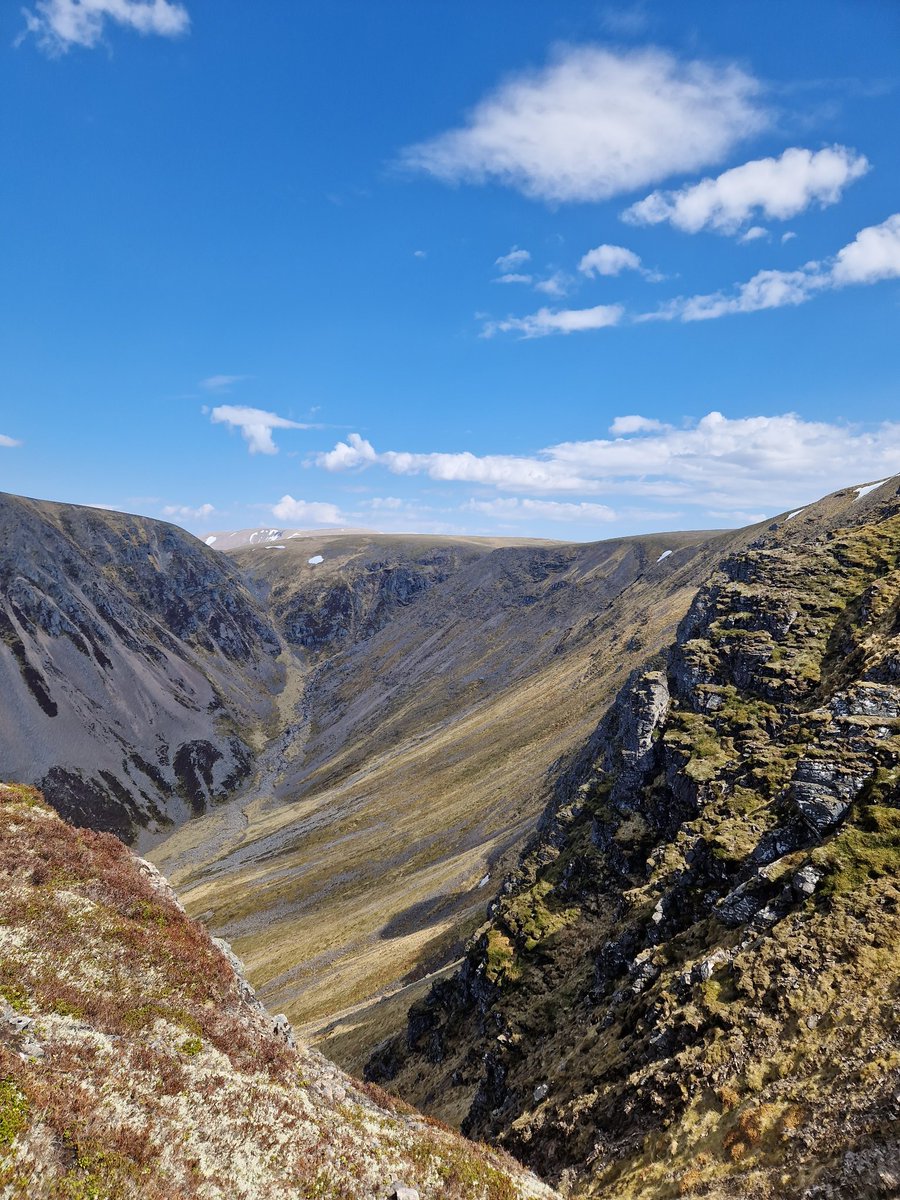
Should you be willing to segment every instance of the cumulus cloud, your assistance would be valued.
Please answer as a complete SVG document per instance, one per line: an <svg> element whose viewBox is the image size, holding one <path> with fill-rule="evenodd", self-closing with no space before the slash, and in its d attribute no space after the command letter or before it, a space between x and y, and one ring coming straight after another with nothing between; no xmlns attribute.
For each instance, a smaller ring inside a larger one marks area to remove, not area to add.
<svg viewBox="0 0 900 1200"><path fill-rule="evenodd" d="M18 447L23 443L19 440L5 435L0 434L0 447L11 448Z"/></svg>
<svg viewBox="0 0 900 1200"><path fill-rule="evenodd" d="M369 465L377 461L377 455L373 445L356 433L351 433L346 442L339 441L332 450L318 455L315 460L317 464L331 471L347 470Z"/></svg>
<svg viewBox="0 0 900 1200"><path fill-rule="evenodd" d="M900 278L900 212L878 225L865 228L830 261L809 263L794 271L762 270L730 293L722 292L673 299L656 311L638 316L637 321L678 320L686 322L713 319L728 315L803 304L819 292L855 284L870 284L892 278Z"/></svg>
<svg viewBox="0 0 900 1200"><path fill-rule="evenodd" d="M368 441L365 458L353 465L377 466L399 476L424 476L437 481L491 486L501 492L535 495L580 493L585 496L657 497L676 502L680 510L689 507L722 513L761 509L777 512L839 487L900 472L900 423L886 422L873 429L806 420L795 414L730 418L714 411L688 427L673 428L640 416L620 417L612 424L613 438L559 443L531 455L477 455L470 452L444 453L376 452ZM332 453L314 460L331 471L345 470L345 455Z"/></svg>
<svg viewBox="0 0 900 1200"><path fill-rule="evenodd" d="M509 252L496 258L494 265L502 272L513 272L531 259L531 255L529 251L514 246Z"/></svg>
<svg viewBox="0 0 900 1200"><path fill-rule="evenodd" d="M561 48L547 67L512 75L478 103L463 126L406 149L401 161L410 169L425 172L444 182L501 183L548 202L601 200L716 163L742 139L764 127L768 119L759 102L761 84L737 66L681 60L664 50L651 48L633 51L584 46Z"/></svg>
<svg viewBox="0 0 900 1200"><path fill-rule="evenodd" d="M482 331L482 337L493 337L498 333L517 332L525 339L592 330L618 325L624 314L622 305L599 305L584 309L552 310L544 306L536 312L520 318L511 317L501 320L487 322Z"/></svg>
<svg viewBox="0 0 900 1200"><path fill-rule="evenodd" d="M765 238L769 236L768 230L764 227L760 226L751 226L740 236L739 241L744 244Z"/></svg>
<svg viewBox="0 0 900 1200"><path fill-rule="evenodd" d="M272 437L272 429L308 429L314 426L295 422L266 411L251 407L226 405L213 408L209 414L212 422L224 424L239 429L242 436L248 444L250 453L277 454L277 448Z"/></svg>
<svg viewBox="0 0 900 1200"><path fill-rule="evenodd" d="M785 150L780 157L755 160L675 191L656 191L622 212L623 220L635 225L654 225L666 222L690 234L707 229L732 235L755 214L774 220L785 220L797 215L814 203L824 206L836 203L848 185L868 171L869 164L865 156L843 146L836 145L816 152L795 147Z"/></svg>
<svg viewBox="0 0 900 1200"><path fill-rule="evenodd" d="M325 502L310 502L296 499L286 493L271 509L273 516L278 520L285 523L294 523L302 525L341 525L345 519L339 508L333 504Z"/></svg>
<svg viewBox="0 0 900 1200"><path fill-rule="evenodd" d="M532 276L527 274L511 273L507 273L494 279L493 282L503 284L530 284L532 281Z"/></svg>
<svg viewBox="0 0 900 1200"><path fill-rule="evenodd" d="M102 39L107 23L116 24L145 35L176 37L186 33L191 22L184 6L171 0L38 0L33 9L23 8L26 24L25 35L33 34L44 51L52 55L64 54L73 46L95 47Z"/></svg>
<svg viewBox="0 0 900 1200"><path fill-rule="evenodd" d="M168 505L163 507L162 511L164 516L181 519L193 519L200 520L208 518L215 514L216 510L212 504L206 502L198 507L193 507L181 505Z"/></svg>
<svg viewBox="0 0 900 1200"><path fill-rule="evenodd" d="M609 432L614 436L626 436L638 433L652 432L669 428L658 420L637 415L626 415L615 418L609 428Z"/></svg>
<svg viewBox="0 0 900 1200"><path fill-rule="evenodd" d="M594 502L571 502L540 500L529 498L504 498L484 501L471 500L461 507L466 511L476 512L505 520L523 521L544 520L566 522L610 522L616 519L617 513L608 506Z"/></svg>
<svg viewBox="0 0 900 1200"><path fill-rule="evenodd" d="M636 253L622 246L603 244L584 254L578 265L578 270L589 277L597 275L606 276L616 276L624 270L639 270L641 266L641 259Z"/></svg>
<svg viewBox="0 0 900 1200"><path fill-rule="evenodd" d="M900 213L896 213L881 224L863 229L852 242L838 252L832 268L832 279L836 285L873 283L881 280L900 277Z"/></svg>

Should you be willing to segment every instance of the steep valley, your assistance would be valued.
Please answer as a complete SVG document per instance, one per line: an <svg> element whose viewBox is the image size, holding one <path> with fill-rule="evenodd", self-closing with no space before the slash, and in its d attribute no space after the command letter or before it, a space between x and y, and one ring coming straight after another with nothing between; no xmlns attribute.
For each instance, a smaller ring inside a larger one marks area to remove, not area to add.
<svg viewBox="0 0 900 1200"><path fill-rule="evenodd" d="M191 1134L208 1149L165 1161L189 1196L191 1172L209 1169L209 1195L228 1195L229 1140L196 1099L222 1094L249 1141L247 1196L288 1194L309 1162L272 1170L273 1146L325 1145L320 1177L301 1176L311 1196L383 1195L380 1167L419 1181L420 1198L565 1195L613 1200L891 1200L900 1193L900 478L843 490L771 521L738 531L659 534L586 543L271 530L222 554L173 526L116 513L0 496L0 707L4 910L0 918L0 1106L23 1134L16 1147L59 1177L130 1179L121 1195L158 1194L135 1185L184 1101ZM57 1068L84 1094L113 1092L101 1138L115 1142L113 1157L93 1157L96 1126L79 1124L83 1159L51 1133L65 1116L46 1100ZM110 1133L129 1080L110 1065L122 1047L139 1095L141 1138ZM439 1128L434 1120L511 1152L549 1186ZM230 942L269 1011L284 1011L304 1044L294 1051L287 1021L268 1017L225 946L204 930ZM255 1094L284 1138L250 1121L243 1094ZM127 1014L110 1001L119 980L130 998ZM133 859L109 833L132 844L156 866ZM22 1069L24 1043L48 1050ZM367 1081L359 1086L311 1048ZM64 825L27 786L39 784Z"/></svg>
<svg viewBox="0 0 900 1200"><path fill-rule="evenodd" d="M627 672L670 636L723 538L695 533L574 545L368 536L286 540L284 550L254 548L235 555L247 577L267 585L271 617L296 656L298 713L280 745L271 784L179 829L148 850L194 912L234 942L267 1002L286 1011L298 1028L340 1062L359 1070L371 1046L400 1022L404 1009L424 987L416 979L458 958L466 935L481 922L492 883L513 861L547 798L548 768L583 742Z"/></svg>

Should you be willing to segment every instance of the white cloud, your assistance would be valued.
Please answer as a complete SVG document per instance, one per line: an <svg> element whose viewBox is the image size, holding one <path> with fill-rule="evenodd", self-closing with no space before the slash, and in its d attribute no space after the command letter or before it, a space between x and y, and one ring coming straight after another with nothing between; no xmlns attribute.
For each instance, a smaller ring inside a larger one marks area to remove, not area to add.
<svg viewBox="0 0 900 1200"><path fill-rule="evenodd" d="M271 508L273 516L284 523L298 523L302 525L339 525L343 523L344 518L339 508L333 504L325 502L310 502L296 499L287 494Z"/></svg>
<svg viewBox="0 0 900 1200"><path fill-rule="evenodd" d="M423 259L427 257L427 251L419 249L413 251L413 256L419 259Z"/></svg>
<svg viewBox="0 0 900 1200"><path fill-rule="evenodd" d="M234 385L247 379L248 377L244 375L232 375L220 374L211 376L200 381L199 386L206 391L215 392L228 391Z"/></svg>
<svg viewBox="0 0 900 1200"><path fill-rule="evenodd" d="M781 237L781 243L784 244L796 238L797 236L796 232L790 230L783 233Z"/></svg>
<svg viewBox="0 0 900 1200"><path fill-rule="evenodd" d="M22 445L21 441L5 435L0 434L0 447L11 448L17 447Z"/></svg>
<svg viewBox="0 0 900 1200"><path fill-rule="evenodd" d="M524 521L543 520L569 522L610 522L616 519L617 513L608 506L592 502L566 502L545 500L509 498L485 501L471 500L461 507L466 511L471 511L506 520Z"/></svg>
<svg viewBox="0 0 900 1200"><path fill-rule="evenodd" d="M624 270L640 270L641 260L637 254L625 247L607 244L602 244L584 254L578 265L578 270L589 277L597 275L606 276L616 276Z"/></svg>
<svg viewBox="0 0 900 1200"><path fill-rule="evenodd" d="M631 224L654 225L666 222L691 234L707 228L732 235L757 212L770 219L784 220L797 215L816 202L823 207L837 202L848 184L866 173L870 165L864 156L839 144L816 152L794 147L785 150L780 157L755 160L675 191L656 191L623 211L622 218Z"/></svg>
<svg viewBox="0 0 900 1200"><path fill-rule="evenodd" d="M803 304L816 292L829 286L829 277L814 265L794 271L768 270L760 271L748 281L740 285L733 294L717 293L674 299L654 313L645 314L637 320L676 319L686 322L714 319L728 315Z"/></svg>
<svg viewBox="0 0 900 1200"><path fill-rule="evenodd" d="M332 450L318 455L315 460L317 464L331 471L347 470L368 465L377 461L377 454L372 445L358 434L352 432L346 442L339 441Z"/></svg>
<svg viewBox="0 0 900 1200"><path fill-rule="evenodd" d="M535 290L554 297L562 297L568 292L573 282L573 278L563 271L555 271L552 275L535 283Z"/></svg>
<svg viewBox="0 0 900 1200"><path fill-rule="evenodd" d="M832 278L836 285L872 283L881 280L900 277L900 213L896 213L878 226L867 227L858 233L854 241L840 250L836 257L832 270Z"/></svg>
<svg viewBox="0 0 900 1200"><path fill-rule="evenodd" d="M120 25L144 35L152 34L175 38L187 32L191 20L184 5L168 0L37 0L34 9L23 8L26 24L26 34L34 34L41 48L53 56L65 53L71 46L94 47L101 41L107 22Z"/></svg>
<svg viewBox="0 0 900 1200"><path fill-rule="evenodd" d="M637 433L643 433L657 431L669 428L660 421L638 415L626 415L615 418L609 428L609 432L614 436L625 436Z"/></svg>
<svg viewBox="0 0 900 1200"><path fill-rule="evenodd" d="M756 225L750 227L740 236L739 241L745 244L769 237L769 231L764 227Z"/></svg>
<svg viewBox="0 0 900 1200"><path fill-rule="evenodd" d="M225 405L212 408L210 418L213 423L221 423L240 430L241 434L248 444L250 453L276 454L278 450L272 438L272 429L308 429L313 426L295 422L266 411L250 407Z"/></svg>
<svg viewBox="0 0 900 1200"><path fill-rule="evenodd" d="M164 516L183 519L191 519L200 520L208 518L216 513L214 506L208 502L196 507L177 505L168 505L163 507L162 511Z"/></svg>
<svg viewBox="0 0 900 1200"><path fill-rule="evenodd" d="M636 321L679 320L686 322L713 319L728 315L803 304L819 292L855 284L870 284L887 279L900 278L900 213L896 213L879 225L868 227L859 232L853 242L842 248L833 259L825 262L812 262L794 271L762 270L731 293L720 292L673 299L654 312L638 315Z"/></svg>
<svg viewBox="0 0 900 1200"><path fill-rule="evenodd" d="M512 273L508 273L495 278L492 282L503 284L530 284L532 281L532 276L527 274Z"/></svg>
<svg viewBox="0 0 900 1200"><path fill-rule="evenodd" d="M465 125L407 149L402 159L406 166L448 182L499 182L548 202L600 200L718 162L738 141L764 127L768 118L759 105L760 83L739 68L696 61L683 62L661 49L627 51L587 46L561 48L547 67L512 75L476 105Z"/></svg>
<svg viewBox="0 0 900 1200"><path fill-rule="evenodd" d="M657 497L676 502L680 510L750 511L759 507L775 514L839 487L900 472L900 423L886 422L873 429L805 420L795 414L730 418L715 412L684 428L658 427L652 420L637 416L618 418L611 427L619 434L629 431L636 435L555 444L533 455L477 455L470 452L442 453L376 452L368 441L365 460L354 465L380 466L399 476L425 476L437 481L484 485L509 493ZM339 472L344 454L317 457L318 465Z"/></svg>
<svg viewBox="0 0 900 1200"><path fill-rule="evenodd" d="M509 252L498 257L495 261L494 265L502 272L509 272L513 271L531 259L531 255L529 251L514 246Z"/></svg>
<svg viewBox="0 0 900 1200"><path fill-rule="evenodd" d="M543 307L535 313L520 318L510 317L503 320L486 322L482 332L482 337L491 337L498 333L517 332L525 339L537 338L554 334L567 334L613 326L619 324L624 314L624 309L619 305L599 305L591 308L582 309L554 310Z"/></svg>
<svg viewBox="0 0 900 1200"><path fill-rule="evenodd" d="M363 506L380 511L395 511L400 510L406 507L406 502L400 498L391 496L385 497L374 497L367 500L363 501Z"/></svg>

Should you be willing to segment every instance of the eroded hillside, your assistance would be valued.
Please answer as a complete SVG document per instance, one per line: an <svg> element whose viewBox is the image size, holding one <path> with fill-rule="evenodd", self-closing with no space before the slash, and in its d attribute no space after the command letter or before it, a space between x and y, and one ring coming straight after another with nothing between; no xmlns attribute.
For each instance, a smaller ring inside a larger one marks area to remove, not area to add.
<svg viewBox="0 0 900 1200"><path fill-rule="evenodd" d="M0 767L4 778L39 784L56 809L79 824L113 831L128 841L140 827L179 823L232 792L252 775L255 755L274 714L274 695L285 685L278 636L232 563L175 526L118 513L0 495Z"/></svg>
<svg viewBox="0 0 900 1200"><path fill-rule="evenodd" d="M670 652L631 676L579 759L560 780L537 835L491 907L490 922L471 945L462 968L412 1008L406 1035L381 1046L368 1074L476 1136L496 1139L578 1194L618 1200L701 1196L827 1200L900 1195L900 749L900 502L896 478L863 498L852 488L775 524L743 551L727 557L693 603Z"/></svg>
<svg viewBox="0 0 900 1200"><path fill-rule="evenodd" d="M294 1047L288 1023L267 1013L243 978L233 954L188 917L154 867L134 857L111 835L72 828L55 815L32 789L0 785L0 1196L7 1200L291 1200L301 1196L335 1200L371 1200L396 1195L425 1200L551 1200L553 1193L506 1156L465 1142L372 1088L354 1082L313 1051Z"/></svg>
<svg viewBox="0 0 900 1200"><path fill-rule="evenodd" d="M629 670L669 639L700 583L736 535L669 534L580 545L468 539L321 535L240 551L236 560L266 593L273 620L294 656L298 701L279 745L270 789L216 810L147 851L178 888L190 910L233 941L265 996L347 1067L359 1068L373 1045L400 1022L410 1000L427 985L414 981L458 958L466 935L482 922L485 903L528 835L548 796L548 768L583 743Z"/></svg>

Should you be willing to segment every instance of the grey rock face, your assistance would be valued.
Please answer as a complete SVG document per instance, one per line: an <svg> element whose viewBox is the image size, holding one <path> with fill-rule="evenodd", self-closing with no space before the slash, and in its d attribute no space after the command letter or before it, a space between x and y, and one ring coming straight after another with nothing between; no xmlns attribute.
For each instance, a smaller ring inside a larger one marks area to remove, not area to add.
<svg viewBox="0 0 900 1200"><path fill-rule="evenodd" d="M0 776L39 786L56 810L75 823L111 830L129 841L139 827L181 818L230 793L251 769L250 736L271 709L278 676L279 639L231 562L175 526L135 517L0 495L0 690L6 699L0 715Z"/></svg>

